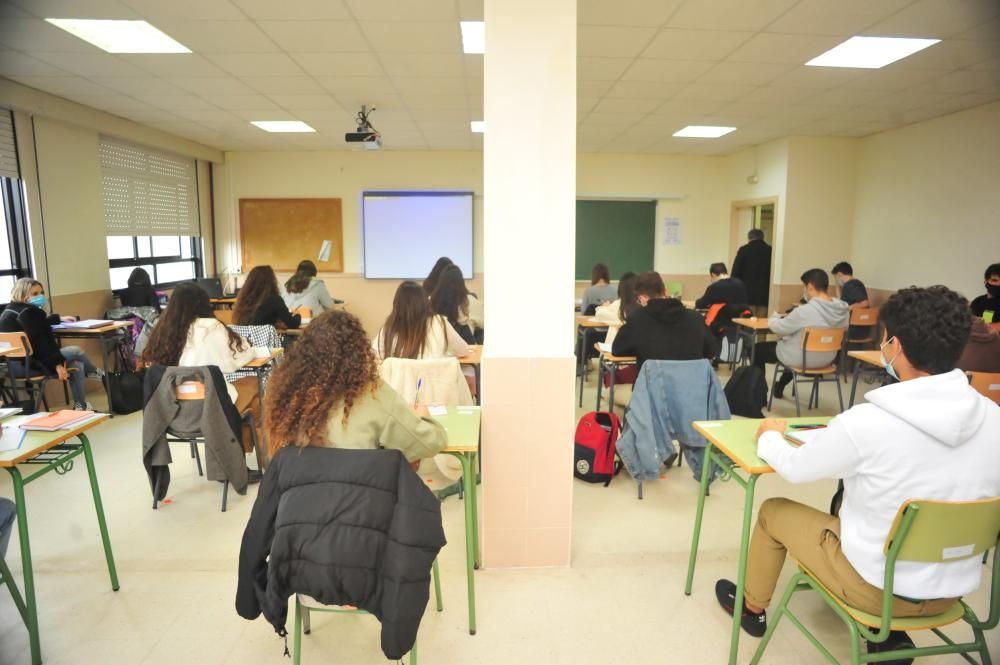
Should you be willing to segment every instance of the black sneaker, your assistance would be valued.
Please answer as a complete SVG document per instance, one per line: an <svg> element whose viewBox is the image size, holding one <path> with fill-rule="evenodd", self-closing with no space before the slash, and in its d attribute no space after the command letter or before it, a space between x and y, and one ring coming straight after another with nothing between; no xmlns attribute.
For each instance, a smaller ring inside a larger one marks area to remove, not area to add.
<svg viewBox="0 0 1000 665"><path fill-rule="evenodd" d="M756 613L751 612L744 604L741 619L741 625L744 631L754 637L760 638L765 634L767 627L766 612ZM735 602L736 585L729 580L721 579L717 581L715 589L717 598L720 604L731 616Z"/></svg>
<svg viewBox="0 0 1000 665"><path fill-rule="evenodd" d="M869 654L890 652L896 650L914 648L914 644L911 638L904 631L891 631L885 642L875 643L867 640L867 650ZM908 659L898 659L882 661L885 665L911 665L915 660L910 658Z"/></svg>

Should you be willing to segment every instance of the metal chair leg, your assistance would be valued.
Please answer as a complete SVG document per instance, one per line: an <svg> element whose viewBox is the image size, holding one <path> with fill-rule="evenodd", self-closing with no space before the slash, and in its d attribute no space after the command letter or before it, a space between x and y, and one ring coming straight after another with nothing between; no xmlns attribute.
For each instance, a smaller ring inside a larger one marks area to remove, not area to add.
<svg viewBox="0 0 1000 665"><path fill-rule="evenodd" d="M844 410L843 392L839 381L836 382L837 388L838 397L840 409L841 414Z"/></svg>
<svg viewBox="0 0 1000 665"><path fill-rule="evenodd" d="M197 463L197 467L199 476L204 476L200 455L200 451L198 449L196 441L191 441L191 446Z"/></svg>
<svg viewBox="0 0 1000 665"><path fill-rule="evenodd" d="M227 502L229 486L229 481L224 479L223 483L222 504L221 508L221 512L226 512L227 508Z"/></svg>
<svg viewBox="0 0 1000 665"><path fill-rule="evenodd" d="M641 481L636 481L637 485L637 490L638 498L639 500L643 500L643 482Z"/></svg>
<svg viewBox="0 0 1000 665"><path fill-rule="evenodd" d="M800 396L800 392L797 388L799 381L798 374L793 371L793 382L795 399L796 411L796 416L801 418Z"/></svg>
<svg viewBox="0 0 1000 665"><path fill-rule="evenodd" d="M306 606L299 604L301 611L302 630L303 634L308 635L311 633L311 616L310 609Z"/></svg>

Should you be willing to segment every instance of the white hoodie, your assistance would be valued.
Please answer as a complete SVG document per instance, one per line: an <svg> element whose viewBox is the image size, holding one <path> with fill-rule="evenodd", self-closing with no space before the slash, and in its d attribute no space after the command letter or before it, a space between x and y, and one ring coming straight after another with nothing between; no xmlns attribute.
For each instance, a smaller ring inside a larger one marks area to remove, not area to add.
<svg viewBox="0 0 1000 665"><path fill-rule="evenodd" d="M910 499L975 500L1000 496L1000 408L972 388L961 370L915 379L880 388L867 393L868 404L861 404L835 418L816 440L797 448L788 445L780 434L768 431L758 441L758 454L789 482L809 482L823 478L842 478L846 489L840 514L842 552L866 582L883 589L885 564L884 545L896 513ZM979 586L983 565L979 556L940 563L897 561L894 580L894 594L915 599L953 598L970 593Z"/></svg>
<svg viewBox="0 0 1000 665"><path fill-rule="evenodd" d="M230 340L226 326L215 318L198 318L190 326L186 343L178 362L179 366L190 367L217 365L224 374L232 373L254 359L255 355L253 347L246 339L241 337L241 345L235 352L229 345ZM227 383L227 391L234 404L238 396L236 389L232 384Z"/></svg>

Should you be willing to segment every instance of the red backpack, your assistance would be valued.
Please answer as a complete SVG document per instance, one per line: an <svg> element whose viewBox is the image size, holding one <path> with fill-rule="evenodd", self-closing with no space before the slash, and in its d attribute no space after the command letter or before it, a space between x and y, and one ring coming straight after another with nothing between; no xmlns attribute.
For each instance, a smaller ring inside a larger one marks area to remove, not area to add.
<svg viewBox="0 0 1000 665"><path fill-rule="evenodd" d="M603 483L607 486L620 469L620 465L615 463L616 451L616 442L620 432L620 424L617 416L610 412L590 412L583 416L579 422L575 433L574 476L587 482L596 483Z"/></svg>

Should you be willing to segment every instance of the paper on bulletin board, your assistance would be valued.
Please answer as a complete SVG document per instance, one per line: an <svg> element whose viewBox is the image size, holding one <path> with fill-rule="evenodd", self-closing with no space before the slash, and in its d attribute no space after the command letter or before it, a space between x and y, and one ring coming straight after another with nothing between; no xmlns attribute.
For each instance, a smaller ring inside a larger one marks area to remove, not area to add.
<svg viewBox="0 0 1000 665"><path fill-rule="evenodd" d="M329 262L332 246L332 240L324 240L322 243L318 258L318 261L323 262Z"/></svg>
<svg viewBox="0 0 1000 665"><path fill-rule="evenodd" d="M664 231L663 244L668 245L681 245L681 222L680 218L674 217L667 217L664 221Z"/></svg>

